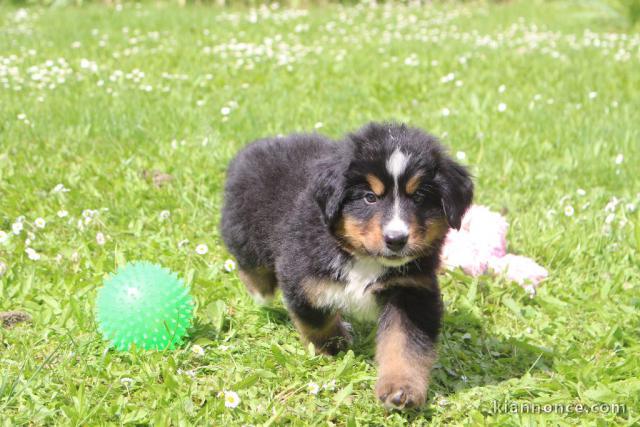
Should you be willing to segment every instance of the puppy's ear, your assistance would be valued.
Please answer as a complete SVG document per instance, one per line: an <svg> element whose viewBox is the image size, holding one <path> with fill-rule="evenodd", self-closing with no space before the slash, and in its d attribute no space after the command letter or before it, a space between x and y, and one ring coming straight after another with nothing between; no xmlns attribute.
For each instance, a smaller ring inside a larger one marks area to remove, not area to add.
<svg viewBox="0 0 640 427"><path fill-rule="evenodd" d="M437 182L440 192L442 207L448 223L450 227L459 230L461 226L462 218L467 209L471 204L473 197L473 183L469 174L465 167L459 164L447 157L444 156L434 179Z"/></svg>
<svg viewBox="0 0 640 427"><path fill-rule="evenodd" d="M314 200L318 205L321 211L324 224L330 227L335 223L340 213L345 195L345 185L346 183L345 174L349 165L343 160L338 157L319 161L315 166L315 176L312 182L313 187L312 192Z"/></svg>

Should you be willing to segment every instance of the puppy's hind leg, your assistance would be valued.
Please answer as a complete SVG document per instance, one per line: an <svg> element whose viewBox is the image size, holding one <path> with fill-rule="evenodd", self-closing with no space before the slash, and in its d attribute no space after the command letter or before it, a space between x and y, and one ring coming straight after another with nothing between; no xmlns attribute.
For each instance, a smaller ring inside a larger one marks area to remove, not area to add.
<svg viewBox="0 0 640 427"><path fill-rule="evenodd" d="M276 276L274 272L264 268L241 268L239 270L239 276L241 280L245 285L249 293L258 304L263 305L268 304L273 300L277 284Z"/></svg>

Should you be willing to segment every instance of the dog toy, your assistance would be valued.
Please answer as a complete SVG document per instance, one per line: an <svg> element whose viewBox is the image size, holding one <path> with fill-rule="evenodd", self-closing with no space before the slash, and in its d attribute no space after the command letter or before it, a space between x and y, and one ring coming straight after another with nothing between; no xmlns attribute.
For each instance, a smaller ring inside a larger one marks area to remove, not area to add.
<svg viewBox="0 0 640 427"><path fill-rule="evenodd" d="M535 294L535 287L548 276L548 271L530 258L506 253L506 236L508 224L505 218L483 206L474 205L465 213L460 230L450 230L446 237L441 258L445 266L450 269L460 267L467 275L476 276L490 272L497 274L504 274L507 279L514 281L525 287L530 293Z"/></svg>
<svg viewBox="0 0 640 427"><path fill-rule="evenodd" d="M157 350L172 349L181 344L193 317L193 302L189 293L190 289L177 276L169 270L148 262L135 262L118 269L114 275L108 278L98 292L96 308L96 317L100 332L117 350L126 351L133 345L146 350Z"/></svg>

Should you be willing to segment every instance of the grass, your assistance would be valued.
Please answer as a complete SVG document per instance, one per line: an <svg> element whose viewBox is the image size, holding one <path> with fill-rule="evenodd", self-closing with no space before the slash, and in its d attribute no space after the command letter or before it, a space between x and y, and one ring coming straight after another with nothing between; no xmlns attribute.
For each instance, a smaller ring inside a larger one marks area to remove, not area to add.
<svg viewBox="0 0 640 427"><path fill-rule="evenodd" d="M238 425L363 425L446 424L637 425L640 421L640 271L638 254L640 250L640 106L640 35L618 33L575 3L523 1L496 5L443 3L425 6L327 7L309 10L266 9L250 10L159 4L22 9L0 6L0 226L0 311L29 312L33 321L0 330L0 425L191 424ZM500 278L469 278L456 271L440 277L448 310L427 406L421 412L385 413L373 396L372 326L357 324L354 349L333 359L314 355L300 341L280 302L268 310L255 307L235 274L223 268L228 257L217 230L225 166L241 145L261 136L316 129L336 138L372 119L400 119L438 134L454 153L463 152L476 178L477 202L504 213L510 222L509 251L533 257L551 272L533 299L517 285ZM157 262L179 273L192 286L197 315L188 345L176 351L116 353L98 335L93 314L96 293L104 277L124 262L143 259ZM496 403L622 405L624 410L590 410L585 413L522 414L496 409ZM237 408L226 408L220 391L235 391L241 400ZM162 186L154 185L151 171L161 171ZM11 227L21 222L23 229L16 236ZM195 252L200 244L207 244L207 254Z"/></svg>

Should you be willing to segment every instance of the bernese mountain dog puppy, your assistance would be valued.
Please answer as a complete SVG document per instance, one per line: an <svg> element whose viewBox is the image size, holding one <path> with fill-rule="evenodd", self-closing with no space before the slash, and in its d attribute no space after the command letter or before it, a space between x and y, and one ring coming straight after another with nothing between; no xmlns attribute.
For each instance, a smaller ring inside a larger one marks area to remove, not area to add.
<svg viewBox="0 0 640 427"><path fill-rule="evenodd" d="M341 319L341 313L377 321L376 356L379 373L375 393L387 408L416 407L425 402L431 368L435 359L435 342L440 328L443 307L436 276L440 250L449 227L459 229L462 217L472 200L473 185L467 170L449 157L436 138L418 129L395 123L371 123L337 143L315 133L259 140L245 147L231 163L228 169L221 223L222 236L229 250L238 259L239 277L257 300L270 300L279 285L291 317L302 337L322 353L337 354L351 342L350 326Z"/></svg>

